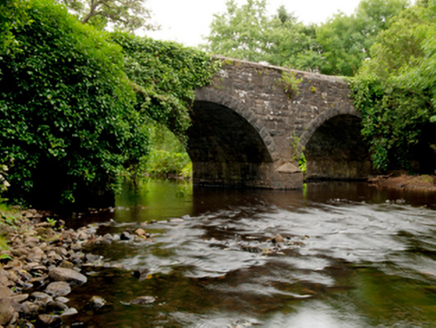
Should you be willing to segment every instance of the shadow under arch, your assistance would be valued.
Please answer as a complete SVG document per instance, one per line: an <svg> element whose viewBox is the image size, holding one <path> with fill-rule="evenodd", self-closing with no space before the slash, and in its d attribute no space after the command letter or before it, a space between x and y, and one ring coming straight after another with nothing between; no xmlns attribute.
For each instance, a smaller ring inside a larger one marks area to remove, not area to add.
<svg viewBox="0 0 436 328"><path fill-rule="evenodd" d="M270 135L260 123L255 114L242 103L237 101L230 96L224 95L209 89L205 88L197 90L195 100L190 114L191 118L191 125L187 132L188 139L187 150L193 164L193 183L199 185L229 186L274 188L271 175L274 170L274 162L279 158L274 143Z"/></svg>
<svg viewBox="0 0 436 328"><path fill-rule="evenodd" d="M350 180L367 179L369 175L375 173L372 168L372 164L369 152L369 147L364 140L361 134L361 114L351 107L343 109L333 108L322 113L308 125L307 129L300 138L299 149L304 152L307 164L306 180L327 179L345 179Z"/></svg>

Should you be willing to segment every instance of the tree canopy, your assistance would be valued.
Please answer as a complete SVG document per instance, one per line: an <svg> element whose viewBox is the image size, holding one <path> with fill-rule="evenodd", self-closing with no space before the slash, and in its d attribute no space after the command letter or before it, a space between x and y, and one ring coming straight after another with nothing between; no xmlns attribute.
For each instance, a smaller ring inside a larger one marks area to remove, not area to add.
<svg viewBox="0 0 436 328"><path fill-rule="evenodd" d="M397 167L410 168L411 152L418 143L424 126L435 120L436 110L436 0L431 0L427 2L419 2L412 7L404 11L392 21L390 27L379 34L370 52L371 58L364 62L363 66L352 80L352 86L356 107L362 112L363 120L363 128L362 132L371 145L374 165L378 168L384 170L390 167ZM430 149L428 155L435 151Z"/></svg>
<svg viewBox="0 0 436 328"><path fill-rule="evenodd" d="M150 22L151 16L151 12L146 6L146 0L61 0L63 4L67 6L72 12L76 14L81 22L89 24L99 28L103 29L109 26L126 31L132 32L138 29L143 28L147 30L151 30L157 27Z"/></svg>
<svg viewBox="0 0 436 328"><path fill-rule="evenodd" d="M363 60L369 56L369 50L379 32L389 27L391 19L397 15L408 6L408 0L363 0L353 14L348 16L342 13L337 14L320 26L303 24L291 13L287 12L284 6L279 7L276 15L268 18L266 10L266 1L258 0L249 0L239 7L233 0L227 2L227 9L225 13L216 15L211 25L211 34L205 38L209 43L203 48L213 53L231 57L260 62L265 62L275 65L336 75L351 76L357 72Z"/></svg>
<svg viewBox="0 0 436 328"><path fill-rule="evenodd" d="M332 75L353 76L358 70L364 60L370 56L370 48L375 41L378 34L389 27L394 17L401 13L409 4L408 0L362 0L352 15L348 16L342 13L337 14L325 23L320 25L317 29L316 34L316 40L322 52L323 62L321 70L322 73Z"/></svg>

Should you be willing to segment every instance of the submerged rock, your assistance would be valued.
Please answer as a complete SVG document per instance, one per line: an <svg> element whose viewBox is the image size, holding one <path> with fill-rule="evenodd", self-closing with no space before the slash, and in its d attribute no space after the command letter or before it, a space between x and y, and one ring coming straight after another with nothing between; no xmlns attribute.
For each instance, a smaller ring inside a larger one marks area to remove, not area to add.
<svg viewBox="0 0 436 328"><path fill-rule="evenodd" d="M106 303L106 300L99 296L93 296L90 300L90 304L89 302L90 307L94 310L98 310L103 307Z"/></svg>
<svg viewBox="0 0 436 328"><path fill-rule="evenodd" d="M284 238L279 234L277 234L273 239L272 237L271 241L276 244L283 243L285 242Z"/></svg>
<svg viewBox="0 0 436 328"><path fill-rule="evenodd" d="M149 304L155 302L155 298L151 296L140 296L132 301L131 304L138 305L142 305Z"/></svg>
<svg viewBox="0 0 436 328"><path fill-rule="evenodd" d="M42 314L38 316L37 324L40 325L44 327L61 327L62 325L62 321L60 317L61 316L56 315Z"/></svg>

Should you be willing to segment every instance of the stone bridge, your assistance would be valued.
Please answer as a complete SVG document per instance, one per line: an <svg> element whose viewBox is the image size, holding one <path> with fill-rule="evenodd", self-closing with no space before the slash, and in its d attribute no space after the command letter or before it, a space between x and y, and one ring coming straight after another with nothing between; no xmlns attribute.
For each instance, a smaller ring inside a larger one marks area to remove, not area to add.
<svg viewBox="0 0 436 328"><path fill-rule="evenodd" d="M298 161L303 151L307 161L306 179L366 179L371 172L372 166L367 148L360 134L361 118L348 96L349 90L347 83L339 78L232 59L218 57L222 62L222 67L215 77L212 84L197 90L191 114L192 124L188 131L189 140L187 149L193 163L193 184L219 186L239 186L281 189L293 189L302 187L303 176L298 167ZM291 90L292 85L298 87L297 93Z"/></svg>

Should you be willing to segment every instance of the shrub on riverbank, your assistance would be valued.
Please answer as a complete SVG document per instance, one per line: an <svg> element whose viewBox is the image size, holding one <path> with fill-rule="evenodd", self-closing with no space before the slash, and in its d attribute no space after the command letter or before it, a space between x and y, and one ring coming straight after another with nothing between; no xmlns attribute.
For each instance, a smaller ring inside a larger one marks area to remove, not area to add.
<svg viewBox="0 0 436 328"><path fill-rule="evenodd" d="M30 22L13 30L16 39L20 45L20 51L2 52L0 66L0 156L11 164L9 175L11 186L9 192L10 197L27 200L31 203L56 204L60 202L73 202L78 195L76 191L81 187L105 191L128 164L147 153L147 132L142 130L143 119L134 109L135 95L123 70L123 57L120 47L108 42L105 35L87 26L81 24L62 7L49 0L34 0L27 12Z"/></svg>

